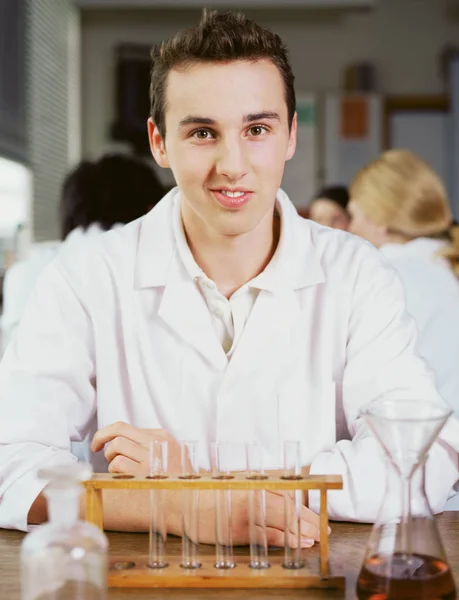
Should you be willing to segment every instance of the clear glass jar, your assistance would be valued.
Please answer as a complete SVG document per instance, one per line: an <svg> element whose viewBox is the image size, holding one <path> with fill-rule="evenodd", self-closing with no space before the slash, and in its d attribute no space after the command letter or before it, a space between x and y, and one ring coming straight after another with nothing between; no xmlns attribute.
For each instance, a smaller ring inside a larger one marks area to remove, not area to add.
<svg viewBox="0 0 459 600"><path fill-rule="evenodd" d="M106 537L100 529L93 525L78 519L80 500L82 489L80 482L90 478L92 471L90 465L79 463L71 465L59 466L39 471L39 477L50 481L44 490L48 502L49 522L36 528L25 537L21 549L21 600L105 600L107 587L107 556L108 542Z"/></svg>

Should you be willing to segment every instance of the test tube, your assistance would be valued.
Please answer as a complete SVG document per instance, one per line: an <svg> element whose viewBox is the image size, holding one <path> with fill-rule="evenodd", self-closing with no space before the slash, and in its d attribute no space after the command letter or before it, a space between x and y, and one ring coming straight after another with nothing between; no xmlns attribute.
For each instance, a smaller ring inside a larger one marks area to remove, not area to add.
<svg viewBox="0 0 459 600"><path fill-rule="evenodd" d="M167 535L166 522L165 499L165 490L159 489L154 490L150 490L150 520L149 543L149 552L148 567L153 568L164 568L168 566L166 560L165 547ZM167 441L162 441L154 440L149 443L149 473L148 478L155 479L167 478L167 454L168 446Z"/></svg>
<svg viewBox="0 0 459 600"><path fill-rule="evenodd" d="M266 523L266 494L265 490L249 490L249 524L250 558L249 567L253 569L264 569L269 568ZM246 445L247 479L259 480L267 479L263 467L261 447L257 442L250 442Z"/></svg>
<svg viewBox="0 0 459 600"><path fill-rule="evenodd" d="M301 524L302 494L300 490L296 490L292 492L284 491L284 510L285 550L283 567L287 569L299 569L305 567L305 562L302 556L301 541ZM290 480L301 479L301 465L300 442L296 440L288 440L284 442L284 471L283 478Z"/></svg>
<svg viewBox="0 0 459 600"><path fill-rule="evenodd" d="M195 569L199 568L203 565L199 560L199 545L198 541L199 537L199 490L195 489L184 489L182 493L183 497L182 528L182 558L181 567L187 569ZM186 479L199 479L198 449L198 441L183 441L181 444L181 478Z"/></svg>
<svg viewBox="0 0 459 600"><path fill-rule="evenodd" d="M231 569L235 567L233 555L232 536L232 515L231 494L231 490L215 490L215 507L216 529L216 558L215 567L219 569ZM230 472L228 459L230 455L230 444L217 442L212 444L211 450L212 468L212 477L218 479L232 479L233 477Z"/></svg>

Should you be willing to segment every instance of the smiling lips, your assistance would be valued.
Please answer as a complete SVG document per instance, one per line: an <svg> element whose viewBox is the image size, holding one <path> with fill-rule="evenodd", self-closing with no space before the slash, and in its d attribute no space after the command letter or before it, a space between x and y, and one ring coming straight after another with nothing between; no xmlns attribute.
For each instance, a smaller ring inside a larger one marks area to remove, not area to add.
<svg viewBox="0 0 459 600"><path fill-rule="evenodd" d="M230 190L225 188L223 189L213 189L212 192L217 201L225 208L235 209L240 208L247 204L254 192L248 190L242 189L238 189Z"/></svg>

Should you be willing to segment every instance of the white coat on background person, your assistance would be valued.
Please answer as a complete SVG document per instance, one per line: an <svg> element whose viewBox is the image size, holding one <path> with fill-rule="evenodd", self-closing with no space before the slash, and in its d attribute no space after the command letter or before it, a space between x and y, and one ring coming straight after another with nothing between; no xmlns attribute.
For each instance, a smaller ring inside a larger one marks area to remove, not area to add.
<svg viewBox="0 0 459 600"><path fill-rule="evenodd" d="M459 418L459 280L452 270L447 260L438 254L448 246L446 241L427 238L417 238L405 244L388 243L381 246L380 251L398 272L404 287L408 311L416 322L419 334L419 353L433 369L439 393L454 411L455 415Z"/></svg>
<svg viewBox="0 0 459 600"><path fill-rule="evenodd" d="M6 270L3 282L3 294L2 313L0 322L1 330L1 353L3 354L19 324L29 299L39 276L43 270L56 256L62 241L55 240L33 244L29 255L25 258L14 263Z"/></svg>
<svg viewBox="0 0 459 600"><path fill-rule="evenodd" d="M413 317L419 330L419 353L435 372L437 388L442 397L452 408L456 417L459 417L459 281L445 258L438 254L448 246L447 241L428 238L417 238L405 244L385 244L380 247L380 251L394 267L400 276L405 290L408 311ZM447 501L445 510L459 509L459 494Z"/></svg>
<svg viewBox="0 0 459 600"><path fill-rule="evenodd" d="M2 346L4 351L10 342L17 329L35 285L44 269L57 255L63 244L73 246L81 243L85 244L93 237L106 231L96 224L92 224L89 228L85 229L79 227L73 230L63 242L59 241L42 242L34 244L28 257L13 264L6 272L3 285L3 309L1 318Z"/></svg>
<svg viewBox="0 0 459 600"><path fill-rule="evenodd" d="M62 252L39 281L18 333L0 365L0 398L2 417L0 424L0 527L27 529L27 512L44 485L35 477L37 467L75 460L70 450L70 440L82 440L94 415L100 428L117 421L167 430L176 438L201 440L201 467L209 467L205 445L215 440L260 441L266 468L281 468L278 446L283 439L302 439L302 465L311 465L311 473L343 474L344 490L329 493L330 518L372 522L384 495L384 463L378 443L358 416L364 403L405 388L407 396L441 402L425 363L415 354L416 336L414 324L405 311L403 290L397 277L375 249L353 236L326 228L300 218L288 198L280 190L276 202L282 224L279 245L270 265L246 286L255 299L229 358L213 321L217 306L201 291L212 287L207 278L192 261L180 220L180 193L174 189L148 215L119 230L99 236L90 252ZM452 418L431 451L427 466L427 492L434 511L440 512L458 476L457 456L459 424ZM310 508L318 511L318 495L310 492Z"/></svg>

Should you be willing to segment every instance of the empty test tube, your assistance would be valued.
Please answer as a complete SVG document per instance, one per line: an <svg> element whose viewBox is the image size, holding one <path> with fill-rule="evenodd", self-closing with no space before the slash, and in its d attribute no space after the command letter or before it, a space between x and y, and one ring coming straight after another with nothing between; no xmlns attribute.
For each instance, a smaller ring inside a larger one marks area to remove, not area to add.
<svg viewBox="0 0 459 600"><path fill-rule="evenodd" d="M249 567L253 569L265 569L270 567L268 560L267 533L266 528L266 494L265 490L249 490L249 524L250 558ZM259 480L267 478L263 468L261 446L256 442L251 442L246 444L247 478Z"/></svg>
<svg viewBox="0 0 459 600"><path fill-rule="evenodd" d="M165 503L165 490L159 489L155 490L150 490L150 520L149 543L149 555L148 566L151 568L163 568L168 566L165 553L165 546L167 537ZM168 445L166 441L159 441L155 440L150 442L149 447L149 473L148 477L154 479L159 479L167 477L167 455Z"/></svg>
<svg viewBox="0 0 459 600"><path fill-rule="evenodd" d="M230 569L235 567L232 542L232 515L231 494L231 490L215 490L216 543L216 558L215 567L219 569ZM212 444L211 450L212 468L212 477L219 479L230 479L233 477L230 472L228 460L231 454L231 444L227 444L217 442Z"/></svg>
<svg viewBox="0 0 459 600"><path fill-rule="evenodd" d="M292 492L284 491L285 550L283 567L289 569L299 569L305 567L305 562L302 557L301 540L301 525L302 493L299 489ZM301 465L300 442L289 440L284 442L284 469L283 478L291 480L301 479Z"/></svg>
<svg viewBox="0 0 459 600"><path fill-rule="evenodd" d="M202 564L199 560L199 490L195 489L186 489L182 490L183 500L182 527L182 557L181 568L194 569L200 568ZM198 452L198 441L185 441L181 443L181 477L184 479L195 479L199 478Z"/></svg>

